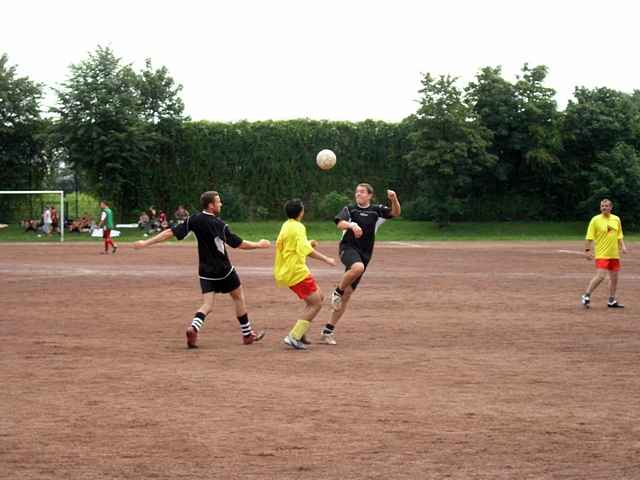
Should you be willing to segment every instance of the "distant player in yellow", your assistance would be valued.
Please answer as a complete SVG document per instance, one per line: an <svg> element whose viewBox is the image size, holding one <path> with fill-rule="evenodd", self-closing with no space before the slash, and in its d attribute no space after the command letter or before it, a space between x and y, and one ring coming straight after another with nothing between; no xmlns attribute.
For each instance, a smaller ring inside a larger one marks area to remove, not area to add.
<svg viewBox="0 0 640 480"><path fill-rule="evenodd" d="M593 244L595 240L595 264L597 272L590 282L586 291L580 299L585 308L589 308L591 295L608 274L609 282L609 291L608 308L625 308L616 300L616 292L620 267L620 251L627 254L627 249L624 243L621 221L619 217L611 213L613 206L612 200L603 199L600 204L601 214L593 217L590 222L587 231L585 243L585 255L588 260L594 260Z"/></svg>
<svg viewBox="0 0 640 480"><path fill-rule="evenodd" d="M315 249L317 242L308 240L305 227L301 222L304 215L304 206L302 200L294 199L286 202L285 211L288 219L282 226L276 242L276 254L274 268L274 275L277 286L290 288L305 304L304 310L291 331L284 339L284 343L295 349L305 349L307 343L305 335L309 328L312 321L321 310L324 297L321 291L306 264L307 256L323 261L332 266L336 265L335 260L322 254Z"/></svg>

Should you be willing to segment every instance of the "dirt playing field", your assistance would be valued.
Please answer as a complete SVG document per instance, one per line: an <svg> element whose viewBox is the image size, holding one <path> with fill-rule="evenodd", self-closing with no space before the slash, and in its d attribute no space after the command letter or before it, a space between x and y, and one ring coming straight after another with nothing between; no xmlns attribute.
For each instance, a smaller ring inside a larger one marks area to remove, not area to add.
<svg viewBox="0 0 640 480"><path fill-rule="evenodd" d="M639 479L640 469L640 248L624 258L618 295L626 310L607 309L605 284L594 294L590 311L579 306L579 298L594 270L579 254L583 243L378 243L372 263L337 330L338 346L319 345L318 335L330 312L327 304L312 327L310 352L288 350L282 341L303 305L291 291L275 288L271 273L273 251L231 251L244 285L252 324L268 333L261 343L244 347L229 296L219 296L215 313L208 318L197 350L186 349L184 332L200 303L195 244L157 246L138 252L124 245L116 255L99 255L100 243L66 245L0 245L0 479L529 479ZM325 293L336 283L342 270L309 259L310 266ZM319 249L336 257L336 243L323 243Z"/></svg>

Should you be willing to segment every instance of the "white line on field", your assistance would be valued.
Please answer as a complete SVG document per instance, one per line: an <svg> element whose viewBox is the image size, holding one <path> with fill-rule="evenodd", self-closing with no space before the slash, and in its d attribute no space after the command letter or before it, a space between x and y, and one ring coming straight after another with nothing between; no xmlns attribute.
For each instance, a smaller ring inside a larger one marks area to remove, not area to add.
<svg viewBox="0 0 640 480"><path fill-rule="evenodd" d="M409 248L433 248L429 245L425 244L419 244L407 242L397 241L390 241L386 244L397 246Z"/></svg>
<svg viewBox="0 0 640 480"><path fill-rule="evenodd" d="M569 250L564 250L560 249L555 251L557 253L561 253L577 255L584 255L584 253L579 251Z"/></svg>

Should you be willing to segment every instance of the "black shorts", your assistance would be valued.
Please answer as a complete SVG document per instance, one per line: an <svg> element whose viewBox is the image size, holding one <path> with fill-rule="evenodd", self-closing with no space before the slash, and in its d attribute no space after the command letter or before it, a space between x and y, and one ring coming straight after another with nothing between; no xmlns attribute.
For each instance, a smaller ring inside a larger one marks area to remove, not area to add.
<svg viewBox="0 0 640 480"><path fill-rule="evenodd" d="M358 263L364 263L365 272L371 257L354 248L346 246L341 249L339 253L341 261L345 266L345 271L349 270L353 264ZM351 285L352 289L356 289L362 278L364 274L364 273L354 281Z"/></svg>
<svg viewBox="0 0 640 480"><path fill-rule="evenodd" d="M217 280L200 277L200 283L203 294L211 292L218 293L229 293L241 286L240 278L234 268L226 277Z"/></svg>

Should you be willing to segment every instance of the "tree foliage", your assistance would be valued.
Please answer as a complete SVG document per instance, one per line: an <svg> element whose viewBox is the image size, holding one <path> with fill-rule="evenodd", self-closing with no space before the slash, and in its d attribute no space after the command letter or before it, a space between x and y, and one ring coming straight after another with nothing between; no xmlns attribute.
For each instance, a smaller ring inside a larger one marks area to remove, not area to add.
<svg viewBox="0 0 640 480"><path fill-rule="evenodd" d="M308 216L321 215L320 203L328 192L338 192L351 198L356 184L366 180L378 189L397 188L403 183L410 184L402 157L406 151L401 131L396 124L370 121L357 123L304 120L286 121L245 122L231 123L194 122L185 124L184 147L180 154L181 164L175 172L172 203L189 203L194 205L200 192L213 188L221 192L230 191L234 202L239 202L246 206L246 214L251 217L261 217L264 208L271 217L280 218L284 201L297 197L304 199ZM332 148L339 159L333 170L324 173L316 166L315 156L322 148Z"/></svg>
<svg viewBox="0 0 640 480"><path fill-rule="evenodd" d="M0 188L7 189L33 189L38 188L43 177L46 172L47 162L44 149L46 142L46 122L41 118L40 103L42 96L42 86L27 77L18 76L16 66L9 65L8 55L2 54L0 58L0 166Z"/></svg>
<svg viewBox="0 0 640 480"><path fill-rule="evenodd" d="M1 54L0 59L0 190L35 190L40 189L50 163L46 151L48 122L41 118L40 104L42 96L42 85L24 76L18 75L16 66L9 65L8 54ZM5 221L15 220L13 213L17 198L3 195L0 199L0 220Z"/></svg>
<svg viewBox="0 0 640 480"><path fill-rule="evenodd" d="M625 143L619 143L608 152L598 154L592 168L593 173L589 183L590 194L585 203L586 208L595 209L602 198L608 198L613 200L617 214L621 216L627 226L634 228L640 227L640 155L634 147Z"/></svg>
<svg viewBox="0 0 640 480"><path fill-rule="evenodd" d="M473 112L464 101L462 91L455 86L456 79L449 76L442 76L436 79L427 73L422 80L422 96L415 123L415 131L409 135L415 146L414 150L407 155L408 164L424 194L427 205L427 211L440 226L448 225L452 215L460 215L463 211L471 193L471 186L476 178L495 164L496 157L487 151L491 138L491 131L479 123Z"/></svg>
<svg viewBox="0 0 640 480"><path fill-rule="evenodd" d="M222 193L227 218L282 218L282 203L295 196L304 199L308 218L330 218L336 206L352 198L355 184L368 181L381 193L388 187L398 191L406 217L435 220L442 226L453 220L568 219L583 218L594 210L600 196L610 196L628 223L640 227L639 208L640 91L626 93L603 87L593 88L578 87L564 111L558 111L554 90L546 85L548 67L524 65L515 80L505 79L499 66L486 66L463 88L455 77L422 77L418 110L398 124L378 121L344 122L301 120L224 123L203 121L193 122L185 117L180 86L165 67L155 68L149 58L140 71L123 62L111 49L100 47L70 68L67 80L57 89L58 99L54 120L43 120L39 114L43 86L17 74L5 55L0 56L0 189L28 189L46 185L69 187L72 178L80 178L84 190L114 202L119 217L134 220L136 210L154 205L169 212L180 203L197 209L200 192L214 188ZM325 173L315 166L315 154L326 147L337 152L337 166Z"/></svg>
<svg viewBox="0 0 640 480"><path fill-rule="evenodd" d="M59 144L68 152L68 161L76 168L88 172L93 189L99 196L111 200L122 215L149 204L169 188L162 174L176 162L175 139L180 133L184 106L178 95L181 87L176 85L165 68L154 70L149 60L141 73L136 73L130 65L124 65L111 49L99 47L88 58L70 67L70 76L58 91L59 106L53 110L60 116L56 126Z"/></svg>
<svg viewBox="0 0 640 480"><path fill-rule="evenodd" d="M479 189L474 192L474 197L487 200L476 202L479 208L473 215L481 215L482 211L491 212L503 219L537 216L549 211L540 203L531 200L541 197L554 198L561 192L566 191L566 177L560 157L562 143L559 128L560 117L554 97L554 90L544 85L548 69L544 66L529 67L526 63L514 84L502 78L501 67L486 67L481 69L474 82L470 82L466 89L469 102L481 123L494 134L489 151L497 157L496 167L489 171L477 185ZM521 209L528 204L529 208Z"/></svg>

